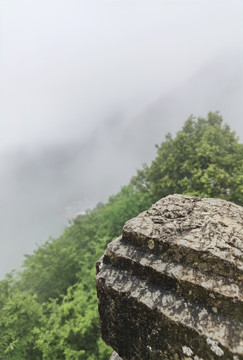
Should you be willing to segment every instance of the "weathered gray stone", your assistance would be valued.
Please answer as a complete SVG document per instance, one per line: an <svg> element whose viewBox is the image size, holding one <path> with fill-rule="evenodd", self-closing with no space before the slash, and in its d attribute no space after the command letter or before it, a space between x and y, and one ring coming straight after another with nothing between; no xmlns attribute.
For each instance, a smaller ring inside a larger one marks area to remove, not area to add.
<svg viewBox="0 0 243 360"><path fill-rule="evenodd" d="M125 360L158 359L184 359L203 360L222 359L243 360L243 207L218 199L207 199L178 195L173 195L160 200L150 208L125 224L122 236L108 245L104 255L97 263L97 287L102 337Z"/></svg>
<svg viewBox="0 0 243 360"><path fill-rule="evenodd" d="M116 352L115 352L111 355L110 360L122 360Z"/></svg>

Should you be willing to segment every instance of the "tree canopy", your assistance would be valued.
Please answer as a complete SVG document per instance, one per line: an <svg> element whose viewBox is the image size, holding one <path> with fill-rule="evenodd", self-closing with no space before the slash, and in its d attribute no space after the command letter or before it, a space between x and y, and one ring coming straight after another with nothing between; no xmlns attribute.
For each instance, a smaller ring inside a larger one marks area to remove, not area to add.
<svg viewBox="0 0 243 360"><path fill-rule="evenodd" d="M222 117L217 113L209 113L207 119L201 118L196 119L191 116L185 123L182 130L178 132L175 138L168 134L165 141L159 146L157 156L150 166L144 173L144 178L146 181L146 188L154 201L166 195L176 193L208 197L219 197L243 205L243 145L239 143L235 133L231 131L228 125L223 125Z"/></svg>

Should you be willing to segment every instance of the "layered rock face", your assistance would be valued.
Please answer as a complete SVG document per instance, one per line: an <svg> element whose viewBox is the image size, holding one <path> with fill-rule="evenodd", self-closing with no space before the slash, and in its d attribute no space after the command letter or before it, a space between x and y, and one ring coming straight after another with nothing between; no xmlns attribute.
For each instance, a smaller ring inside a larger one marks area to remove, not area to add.
<svg viewBox="0 0 243 360"><path fill-rule="evenodd" d="M184 359L202 360L221 359L243 360L243 207L218 199L208 199L178 195L173 195L162 199L150 208L125 224L122 235L108 245L104 255L97 263L97 289L102 337L116 352L112 359L134 360L147 359L162 360L171 359L175 360Z"/></svg>

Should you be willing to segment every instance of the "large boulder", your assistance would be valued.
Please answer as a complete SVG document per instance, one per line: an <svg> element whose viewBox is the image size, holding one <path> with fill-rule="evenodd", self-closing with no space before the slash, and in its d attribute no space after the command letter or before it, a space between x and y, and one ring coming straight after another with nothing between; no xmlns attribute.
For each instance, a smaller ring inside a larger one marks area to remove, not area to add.
<svg viewBox="0 0 243 360"><path fill-rule="evenodd" d="M172 359L176 360L183 359L204 360L219 359L243 360L243 208L232 203L219 199L209 199L178 195L173 195L160 200L150 208L125 224L122 236L110 243L103 256L97 263L97 289L102 337L118 354L113 353L113 359L133 360L146 359Z"/></svg>

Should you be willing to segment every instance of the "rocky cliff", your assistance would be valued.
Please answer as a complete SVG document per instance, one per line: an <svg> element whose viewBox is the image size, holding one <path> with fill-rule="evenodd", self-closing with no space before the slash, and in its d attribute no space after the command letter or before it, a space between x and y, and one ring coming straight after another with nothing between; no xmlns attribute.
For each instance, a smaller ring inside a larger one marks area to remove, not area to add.
<svg viewBox="0 0 243 360"><path fill-rule="evenodd" d="M171 359L175 360L184 359L202 360L221 359L243 360L243 207L218 199L208 199L178 195L173 195L162 199L150 208L125 224L122 235L108 245L104 255L97 263L97 289L102 337L118 353L114 353L112 359L134 360L145 359Z"/></svg>

